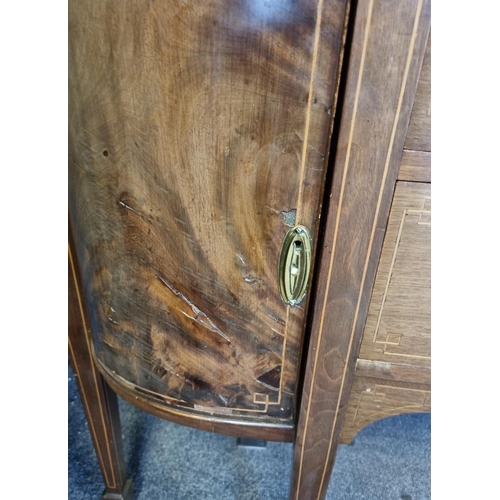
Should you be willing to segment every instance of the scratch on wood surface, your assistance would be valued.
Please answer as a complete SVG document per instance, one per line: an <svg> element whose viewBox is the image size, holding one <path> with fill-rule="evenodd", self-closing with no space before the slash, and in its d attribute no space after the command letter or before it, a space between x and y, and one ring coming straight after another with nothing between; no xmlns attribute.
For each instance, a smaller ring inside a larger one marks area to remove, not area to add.
<svg viewBox="0 0 500 500"><path fill-rule="evenodd" d="M287 323L282 319L278 317L276 317L270 314L267 314L268 318L269 317L278 323L284 325Z"/></svg>
<svg viewBox="0 0 500 500"><path fill-rule="evenodd" d="M308 147L308 148L313 150L315 152L323 159L325 158L325 155L316 149L316 148L309 144Z"/></svg>
<svg viewBox="0 0 500 500"><path fill-rule="evenodd" d="M82 140L82 138L78 138L78 140L85 148L91 152L93 156L96 156L100 153L98 153L93 149L91 145Z"/></svg>
<svg viewBox="0 0 500 500"><path fill-rule="evenodd" d="M224 404L226 406L228 406L228 400L223 396L219 394L218 397Z"/></svg>
<svg viewBox="0 0 500 500"><path fill-rule="evenodd" d="M118 203L125 208L142 217L144 217L144 215L130 206L120 200L118 200Z"/></svg>
<svg viewBox="0 0 500 500"><path fill-rule="evenodd" d="M85 172L89 171L88 170L88 168L83 166L74 160L73 161L74 164Z"/></svg>
<svg viewBox="0 0 500 500"><path fill-rule="evenodd" d="M177 296L183 299L190 307L195 315L194 317L189 315L181 310L180 312L198 323L204 327L216 333L222 337L230 344L231 344L230 338L216 326L214 322L202 311L183 294L179 291L174 288L160 276L155 275L169 290Z"/></svg>
<svg viewBox="0 0 500 500"><path fill-rule="evenodd" d="M273 208L268 206L264 206L264 208L267 208L277 214L280 214L281 212Z"/></svg>
<svg viewBox="0 0 500 500"><path fill-rule="evenodd" d="M176 370L170 365L163 360L162 360L160 364L161 367L166 371L170 373L179 378L193 387L194 387L194 385L192 381L176 372Z"/></svg>
<svg viewBox="0 0 500 500"><path fill-rule="evenodd" d="M252 377L255 381L269 389L274 391L279 392L279 388L277 388L263 382L252 376Z"/></svg>

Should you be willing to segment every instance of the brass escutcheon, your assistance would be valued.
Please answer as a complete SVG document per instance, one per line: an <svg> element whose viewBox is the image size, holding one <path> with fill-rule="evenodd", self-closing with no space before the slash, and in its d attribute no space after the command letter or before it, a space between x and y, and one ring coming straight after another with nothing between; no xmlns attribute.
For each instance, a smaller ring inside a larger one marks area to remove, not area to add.
<svg viewBox="0 0 500 500"><path fill-rule="evenodd" d="M306 293L306 288L308 284L311 266L312 244L312 239L307 228L303 226L295 226L286 233L281 249L279 261L279 289L282 300L287 304L293 306L300 304Z"/></svg>

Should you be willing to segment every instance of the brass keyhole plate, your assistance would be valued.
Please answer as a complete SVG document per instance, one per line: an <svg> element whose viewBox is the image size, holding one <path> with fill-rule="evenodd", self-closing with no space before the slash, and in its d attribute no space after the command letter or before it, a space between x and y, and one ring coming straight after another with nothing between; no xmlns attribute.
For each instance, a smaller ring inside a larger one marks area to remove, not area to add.
<svg viewBox="0 0 500 500"><path fill-rule="evenodd" d="M279 261L279 289L282 300L289 305L294 306L299 305L305 296L308 283L311 266L312 244L312 238L307 228L303 226L295 226L286 233L281 249Z"/></svg>

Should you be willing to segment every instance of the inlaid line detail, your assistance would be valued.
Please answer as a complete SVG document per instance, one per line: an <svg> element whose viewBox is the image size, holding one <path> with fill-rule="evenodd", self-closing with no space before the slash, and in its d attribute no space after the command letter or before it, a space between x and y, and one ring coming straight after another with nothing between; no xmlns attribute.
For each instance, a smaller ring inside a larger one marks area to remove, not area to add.
<svg viewBox="0 0 500 500"><path fill-rule="evenodd" d="M315 36L310 78L307 108L302 152L301 159L301 166L299 180L298 198L297 203L296 224L300 224L300 213L302 206L303 184L307 154L308 141L310 125L311 107L312 105L314 80L317 61L322 16L323 0L319 0L317 8L317 14L315 32Z"/></svg>
<svg viewBox="0 0 500 500"><path fill-rule="evenodd" d="M97 398L102 421L105 422L103 411L103 404L101 400L101 395L94 364L92 358L87 326L81 298L78 285L78 281L71 250L68 246L68 254L78 302L86 342L91 363L92 373L94 383L96 390ZM111 452L109 443L109 439L105 425L103 425L103 431L105 436L106 446L108 454L109 465L111 470L112 480L112 485L109 479L106 468L103 466L103 473L105 477L107 486L111 488L117 488L116 479L114 474L114 470ZM104 465L104 461L102 456L96 431L93 423L92 418L88 418L89 428L91 429L96 445L96 449L101 459L101 463ZM75 369L80 380L83 380L80 375L70 338L69 343L70 351ZM91 416L89 405L84 390L82 390L84 404L87 409L87 414Z"/></svg>
<svg viewBox="0 0 500 500"><path fill-rule="evenodd" d="M332 248L327 277L326 291L320 318L318 338L316 345L316 352L307 403L307 407L303 440L301 447L296 495L297 500L300 492L304 454L304 445L306 441L311 405L319 354L319 348L321 343L330 287L339 226L340 216L342 210L346 179L349 163L361 85L364 69L368 38L374 2L370 0L365 28L364 38L354 102L353 111L342 177L341 187L333 237ZM383 194L400 114L416 39L420 16L424 0L419 0L417 7L403 78L394 120L378 198L362 278L346 359L349 359L352 348L367 271L372 247ZM341 397L345 381L348 363L346 362L344 367L328 448L317 499L319 500L323 486L330 456Z"/></svg>
<svg viewBox="0 0 500 500"><path fill-rule="evenodd" d="M333 263L336 247L339 223L348 167L357 112L360 91L366 53L369 30L374 0L370 0L368 14L365 29L365 33L360 63L360 69L355 94L353 110L353 116L350 129L341 187L339 202L335 224L334 236L332 246L332 251L329 264L325 298L324 298L320 320L318 340L316 346L316 353L314 361L311 383L307 404L307 408L303 441L300 454L299 468L296 493L296 500L298 499L301 483L304 452L304 447L307 437L308 426L311 406L311 400L317 368L319 352L319 348L321 341L326 307L332 274Z"/></svg>
<svg viewBox="0 0 500 500"><path fill-rule="evenodd" d="M399 96L385 164L379 192L375 214L373 221L368 250L366 255L361 284L348 348L336 409L330 437L328 450L326 458L319 490L321 492L324 482L332 445L336 422L338 417L338 413L346 376L349 358L351 353L354 335L357 324L362 295L372 248L375 233L386 180L399 119L403 100L406 88L411 61L413 57L414 48L423 4L423 0L419 0L417 7L412 33ZM320 493L318 493L318 500L319 500Z"/></svg>

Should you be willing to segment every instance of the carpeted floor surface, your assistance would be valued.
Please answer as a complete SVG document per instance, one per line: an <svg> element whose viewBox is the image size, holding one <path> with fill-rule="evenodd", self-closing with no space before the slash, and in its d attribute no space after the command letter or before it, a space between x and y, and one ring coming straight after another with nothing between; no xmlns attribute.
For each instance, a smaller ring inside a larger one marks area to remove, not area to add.
<svg viewBox="0 0 500 500"><path fill-rule="evenodd" d="M238 447L235 438L206 432L182 426L156 418L120 400L120 410L128 472L134 481L135 500L288 500L293 449L291 443L278 443L268 442L266 447L258 449ZM340 445L326 500L430 500L430 414L413 414L394 417L376 422L362 430L350 446ZM103 491L103 483L72 371L69 370L69 401L69 500L99 500Z"/></svg>

